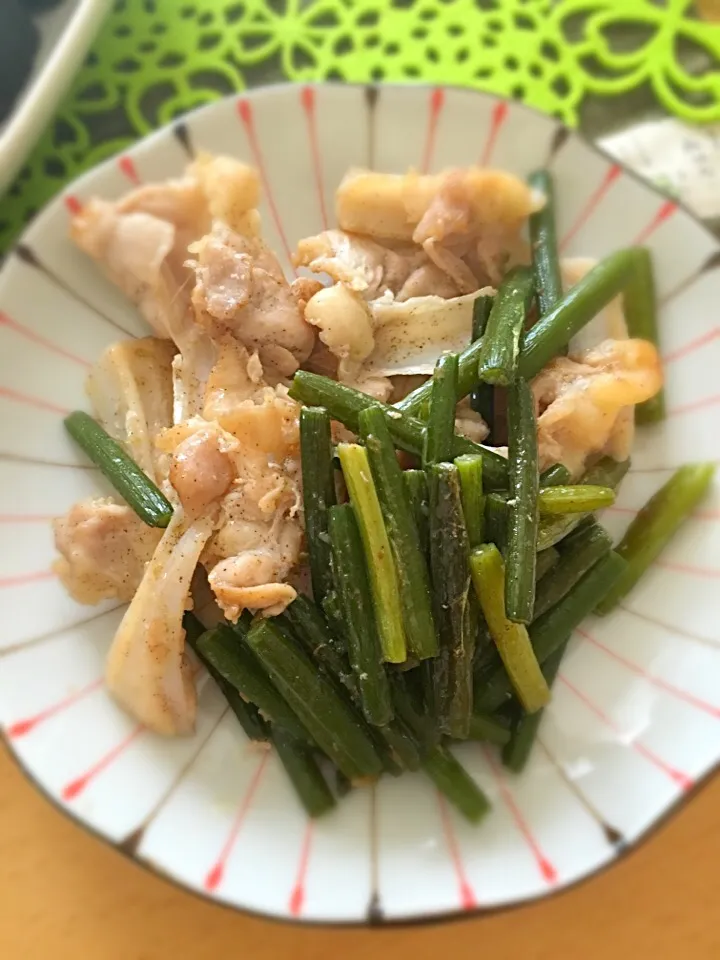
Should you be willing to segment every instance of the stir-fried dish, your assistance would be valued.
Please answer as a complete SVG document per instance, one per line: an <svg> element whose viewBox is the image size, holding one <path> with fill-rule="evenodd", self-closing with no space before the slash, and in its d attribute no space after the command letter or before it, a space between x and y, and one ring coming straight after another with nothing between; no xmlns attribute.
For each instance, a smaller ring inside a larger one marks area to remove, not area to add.
<svg viewBox="0 0 720 960"><path fill-rule="evenodd" d="M502 746L506 765L519 770L525 761L563 651L575 627L592 609L606 611L632 586L705 491L713 470L705 465L684 468L652 499L616 550L593 514L611 503L629 462L635 423L662 418L662 372L656 344L651 261L643 248L622 250L602 261L557 258L551 176L541 170L526 183L509 173L470 167L426 175L350 170L336 192L337 227L298 241L290 281L260 232L260 181L254 170L230 158L202 156L177 180L139 187L117 201L91 199L73 219L71 237L136 305L153 334L110 346L93 368L86 386L95 416L71 414L66 427L112 483L118 495L81 501L55 523L58 573L71 596L83 604L112 599L129 603L108 655L105 680L114 699L149 729L165 735L192 734L197 710L196 678L206 670L218 683L249 737L272 742L308 810L317 816L336 802L326 775L334 767L339 791L389 773L422 768L471 820L487 808L478 787L446 747L451 740L484 739Z"/></svg>

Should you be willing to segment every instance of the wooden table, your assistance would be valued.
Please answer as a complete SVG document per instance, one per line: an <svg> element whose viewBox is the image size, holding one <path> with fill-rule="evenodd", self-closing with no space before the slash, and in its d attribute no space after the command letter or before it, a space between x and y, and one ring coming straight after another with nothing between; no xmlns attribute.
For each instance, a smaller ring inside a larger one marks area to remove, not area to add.
<svg viewBox="0 0 720 960"><path fill-rule="evenodd" d="M254 960L375 960L436 960L441 957L505 960L690 960L716 960L720 955L720 925L717 921L717 894L720 887L720 777L705 786L681 813L621 863L576 888L535 905L478 919L440 925L378 930L337 930L273 924L214 907L146 873L65 819L31 788L4 750L0 747L0 959L5 960L204 960L211 958Z"/></svg>

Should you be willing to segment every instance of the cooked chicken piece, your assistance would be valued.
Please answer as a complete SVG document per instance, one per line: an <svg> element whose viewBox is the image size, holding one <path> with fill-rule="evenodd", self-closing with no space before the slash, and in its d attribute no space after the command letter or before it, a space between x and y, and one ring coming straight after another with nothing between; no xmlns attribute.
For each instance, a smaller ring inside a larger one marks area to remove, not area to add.
<svg viewBox="0 0 720 960"><path fill-rule="evenodd" d="M175 274L169 264L175 246L176 232L174 224L142 212L122 213L115 204L102 200L92 199L72 221L71 236L80 248L102 264L108 276L138 308L156 335L166 338L180 325L187 307L187 301L182 292L190 278L180 274Z"/></svg>
<svg viewBox="0 0 720 960"><path fill-rule="evenodd" d="M348 232L386 240L411 242L414 229L439 187L439 177L422 177L412 172L406 176L386 174L355 168L347 172L336 191L335 200L336 216L341 229ZM422 196L422 211L414 219L406 201L406 193L416 207L418 194Z"/></svg>
<svg viewBox="0 0 720 960"><path fill-rule="evenodd" d="M506 230L509 236L517 234L519 228L529 215L544 206L545 198L530 189L525 182L510 173L474 167L462 169L451 169L436 176L437 187L433 190L430 202L425 202L426 194L418 184L410 182L404 196L404 201L413 221L417 222L413 235L414 243L423 244L430 239L442 242L460 236L481 236L486 228L493 230Z"/></svg>
<svg viewBox="0 0 720 960"><path fill-rule="evenodd" d="M455 432L459 435L467 438L475 443L483 443L486 439L489 433L489 428L483 419L478 415L468 411L468 415L455 417Z"/></svg>
<svg viewBox="0 0 720 960"><path fill-rule="evenodd" d="M250 355L247 349L228 333L217 339L217 355L215 363L207 379L203 401L203 417L209 421L215 420L223 426L226 417L231 417L238 404L252 398L259 387L264 386L262 365L255 354Z"/></svg>
<svg viewBox="0 0 720 960"><path fill-rule="evenodd" d="M156 448L154 442L160 432L173 423L172 363L176 350L170 341L149 337L140 339L119 341L107 349L92 369L87 381L86 388L97 417L107 432L122 445L150 478L159 484L165 479L167 471L166 459Z"/></svg>
<svg viewBox="0 0 720 960"><path fill-rule="evenodd" d="M263 474L259 471L263 463L255 458L254 462L243 461L245 469L223 502L218 528L203 556L203 562L209 571L208 580L217 600L228 619L235 621L246 607L270 616L279 613L294 598L295 592L285 581L299 561L302 538L302 529L298 512L300 495L299 482L277 469Z"/></svg>
<svg viewBox="0 0 720 960"><path fill-rule="evenodd" d="M296 591L286 580L298 560L302 538L302 532L299 523L293 520L280 519L271 525L235 519L229 521L214 541L212 547L213 553L226 552L227 557L218 561L212 568L208 577L210 586L227 618L235 622L244 609L249 608L266 616L278 614L295 599ZM241 513L236 504L229 504L230 513L237 516Z"/></svg>
<svg viewBox="0 0 720 960"><path fill-rule="evenodd" d="M225 615L231 622L236 622L241 612L245 609L261 612L263 616L276 616L283 612L286 608L297 596L295 588L286 582L278 582L279 572L274 559L247 552L241 556L234 557L217 565L210 575L210 582L219 604ZM237 586L236 583L247 584L254 578L260 580L263 576L271 578L256 585Z"/></svg>
<svg viewBox="0 0 720 960"><path fill-rule="evenodd" d="M383 246L368 238L346 233L342 230L333 229L301 240L293 257L294 266L305 266L314 272L328 274L334 281L344 283L352 290L362 294L365 299L373 299L383 294L387 289L396 294L416 269L426 262L426 256L415 247L395 250Z"/></svg>
<svg viewBox="0 0 720 960"><path fill-rule="evenodd" d="M417 268L407 279L398 292L395 298L397 302L433 295L448 299L457 297L461 292L458 286L447 273L438 267L435 263L429 262Z"/></svg>
<svg viewBox="0 0 720 960"><path fill-rule="evenodd" d="M630 456L635 430L635 418L633 406L627 406L620 410L603 453L619 462L626 460Z"/></svg>
<svg viewBox="0 0 720 960"><path fill-rule="evenodd" d="M451 276L458 285L461 293L471 292L484 283L498 284L511 264L528 261L526 243L519 238L519 230L528 214L541 206L544 200L511 175L503 174L501 182L487 184L487 177L493 171L472 170L449 170L442 185L415 232L414 239L420 243L434 262Z"/></svg>
<svg viewBox="0 0 720 960"><path fill-rule="evenodd" d="M429 238L423 244L423 249L439 271L443 272L457 288L461 294L467 294L477 290L479 286L478 280L470 268L459 255L447 247L443 246L434 238Z"/></svg>
<svg viewBox="0 0 720 960"><path fill-rule="evenodd" d="M70 234L78 246L102 265L110 279L134 302L157 335L166 338L173 338L173 330L180 323L188 304L191 276L184 266L188 244L203 235L211 227L206 198L198 181L191 175L181 179L138 187L116 202L91 199L73 219Z"/></svg>
<svg viewBox="0 0 720 960"><path fill-rule="evenodd" d="M337 379L338 359L318 337L311 356L307 359L303 365L303 369L333 379Z"/></svg>
<svg viewBox="0 0 720 960"><path fill-rule="evenodd" d="M466 347L471 338L473 305L477 293L447 300L434 296L421 297L399 302L389 299L379 299L370 304L373 321L375 346L362 368L364 373L383 376L420 374L431 375L438 356L447 351L460 351ZM488 287L479 292L485 295L493 295L495 291Z"/></svg>
<svg viewBox="0 0 720 960"><path fill-rule="evenodd" d="M488 284L497 287L505 275L514 265L531 265L532 258L529 244L517 231L509 229L505 224L483 226L480 237L455 238L443 242L442 249L449 249L465 262L481 286Z"/></svg>
<svg viewBox="0 0 720 960"><path fill-rule="evenodd" d="M398 375L390 378L392 383L391 402L398 403L428 380L428 375Z"/></svg>
<svg viewBox="0 0 720 960"><path fill-rule="evenodd" d="M356 169L348 172L336 192L336 209L340 227L346 231L386 240L412 242L422 245L428 239L444 241L458 235L464 236L481 233L483 228L500 224L515 232L530 213L542 206L543 198L536 196L519 178L504 172L471 167L459 170L449 170L433 175L420 175L412 171L405 175L385 174Z"/></svg>
<svg viewBox="0 0 720 960"><path fill-rule="evenodd" d="M288 396L285 388L279 386L274 389L266 387L259 391L254 399L243 402L231 414L224 416L222 421L226 428L239 442L243 458L248 462L253 458L263 458L266 468L282 465L285 470L289 465L284 461L291 460L298 455L298 423L299 407Z"/></svg>
<svg viewBox="0 0 720 960"><path fill-rule="evenodd" d="M170 478L186 509L209 512L210 503L215 504L215 531L201 558L208 571L211 588L227 616L235 620L245 607L276 613L295 597L284 581L299 559L302 537L300 514L299 409L288 397L285 387L267 388L258 359L228 335L220 341L218 361L209 378L204 407L204 419L191 420L166 432L158 441L164 450L174 452Z"/></svg>
<svg viewBox="0 0 720 960"><path fill-rule="evenodd" d="M338 360L336 375L339 380L357 386L364 380L400 375L431 374L441 352L462 350L467 344L471 335L474 295L446 300L436 295L396 301L389 292L382 298L368 302L342 282L331 287L323 288L308 302L305 313L306 320L320 329L320 339ZM483 288L482 294L494 294L493 288ZM390 389L383 384L383 393ZM372 386L367 392L376 392Z"/></svg>
<svg viewBox="0 0 720 960"><path fill-rule="evenodd" d="M225 617L209 585L206 570L200 565L196 568L192 581L191 592L193 613L207 630L225 622Z"/></svg>
<svg viewBox="0 0 720 960"><path fill-rule="evenodd" d="M361 373L358 379L354 380L350 385L359 391L368 395L384 403L388 401L393 391L393 385L391 380L387 377L375 376Z"/></svg>
<svg viewBox="0 0 720 960"><path fill-rule="evenodd" d="M406 242L410 240L422 247L429 258L449 279L456 288L455 294L469 293L488 283L497 284L508 264L522 257L519 231L529 214L543 205L544 197L528 188L521 180L505 172L470 167L462 169L450 169L435 175L420 175L412 171L403 176L356 170L349 172L338 189L336 199L338 219L343 229L387 242Z"/></svg>
<svg viewBox="0 0 720 960"><path fill-rule="evenodd" d="M91 199L73 219L70 234L79 247L100 263L111 280L133 301L158 336L175 340L179 347L178 332L182 331L189 302L193 276L186 266L188 246L209 231L213 217L224 218L232 226L257 232L255 207L259 198L258 176L252 169L227 157L202 157L189 167L182 178L139 187L115 202Z"/></svg>
<svg viewBox="0 0 720 960"><path fill-rule="evenodd" d="M158 546L114 638L106 663L106 682L109 690L119 703L150 730L163 735L189 734L193 732L196 713L196 693L189 663L185 655L185 633L182 623L183 614L190 603L189 595L194 570L213 529L213 521L209 516L190 523L180 510L176 510Z"/></svg>
<svg viewBox="0 0 720 960"><path fill-rule="evenodd" d="M54 569L65 587L75 600L84 604L95 604L107 599L130 600L140 584L146 565L151 558L161 536L161 532L144 524L128 506L116 503L110 498L84 500L75 504L65 516L53 522L55 545L61 556L54 564Z"/></svg>
<svg viewBox="0 0 720 960"><path fill-rule="evenodd" d="M398 301L389 294L368 303L341 282L321 290L308 302L305 314L307 321L321 329L320 339L338 360L336 375L339 380L358 386L364 380L400 375L431 374L437 358L442 352L463 350L471 336L473 295L446 300L438 296L427 296ZM481 293L492 296L495 290L484 287ZM333 373L332 365L324 363L326 373ZM376 393L375 386L364 392ZM382 392L389 391L387 385L383 383ZM311 368L317 369L317 361Z"/></svg>
<svg viewBox="0 0 720 960"><path fill-rule="evenodd" d="M247 166L225 157L202 157L189 167L183 178L137 188L116 202L90 200L73 220L70 234L79 246L102 265L110 278L134 302L157 335L174 341L180 351L173 363L174 419L178 423L199 413L207 375L214 361L214 351L207 331L195 323L190 304L194 274L186 265L189 245L210 231L213 216L224 217L236 227L254 235L258 233L259 224L254 206L258 203L259 185L257 174Z"/></svg>
<svg viewBox="0 0 720 960"><path fill-rule="evenodd" d="M235 470L232 456L239 448L237 441L222 430L215 423L201 424L174 448L169 474L169 480L179 498L186 515L193 517L199 516L211 509L213 503L218 504L228 491L235 477Z"/></svg>
<svg viewBox="0 0 720 960"><path fill-rule="evenodd" d="M260 510L261 518L251 501L251 488L239 488L237 494L227 499L224 509L224 522L210 544L203 559L207 569L209 582L219 604L228 619L235 621L246 607L264 615L275 615L294 599L295 591L286 581L299 561L303 535L299 517L288 513L289 486L278 484L270 499L265 499Z"/></svg>
<svg viewBox="0 0 720 960"><path fill-rule="evenodd" d="M337 377L342 381L351 381L356 377L362 364L372 352L374 345L372 317L368 305L361 296L344 283L337 283L331 287L324 288L314 295L305 307L305 320L319 329L321 340L339 360Z"/></svg>
<svg viewBox="0 0 720 960"><path fill-rule="evenodd" d="M300 517L291 511L290 504L296 501L297 490L278 486L279 501L272 505L266 501L261 505L247 496L247 487L239 483L225 499L222 505L218 529L205 551L202 562L210 569L225 560L239 556L248 551L254 553L276 554L285 560L289 568L295 564L302 534L302 527L294 521Z"/></svg>
<svg viewBox="0 0 720 960"><path fill-rule="evenodd" d="M571 340L568 347L568 356L581 362L585 353L608 339L623 340L628 338L628 333L622 295L618 295L604 308L577 334ZM634 436L634 409L629 406L619 412L605 451L610 456L619 461L625 460L629 456ZM565 292L577 283L598 263L597 259L578 257L561 260L561 273Z"/></svg>
<svg viewBox="0 0 720 960"><path fill-rule="evenodd" d="M303 276L297 278L291 282L290 286L291 292L303 316L307 304L312 297L324 287L323 283L317 280Z"/></svg>
<svg viewBox="0 0 720 960"><path fill-rule="evenodd" d="M234 231L250 236L259 236L260 222L257 210L260 201L261 187L259 175L255 169L229 157L201 154L196 161L189 166L187 172L189 176L196 178L205 196L209 213L212 219L221 221ZM189 242L198 239L197 233Z"/></svg>
<svg viewBox="0 0 720 960"><path fill-rule="evenodd" d="M623 308L622 296L618 295L602 310L570 341L568 355L572 358L579 358L583 353L607 339L626 340L628 333ZM564 290L567 291L576 284L599 262L595 258L565 258L561 262L561 272Z"/></svg>
<svg viewBox="0 0 720 960"><path fill-rule="evenodd" d="M477 443L482 443L487 437L489 433L489 427L481 416L473 410L470 404L470 398L466 396L457 406L456 410L455 427L456 433L466 437Z"/></svg>
<svg viewBox="0 0 720 960"><path fill-rule="evenodd" d="M196 283L191 298L198 321L212 330L216 326L229 332L249 349L258 349L263 365L270 363L284 376L291 376L312 351L314 336L312 329L304 320L296 299L274 255L259 239L241 236L217 221L210 233L192 247L192 251L198 259L187 262L195 274Z"/></svg>
<svg viewBox="0 0 720 960"><path fill-rule="evenodd" d="M173 375L173 423L178 424L198 415L202 412L207 381L216 360L217 353L215 345L208 333L193 322L188 312L186 326L182 338L178 338L179 353L174 358L172 367Z"/></svg>
<svg viewBox="0 0 720 960"><path fill-rule="evenodd" d="M256 354L251 354L233 338L227 335L218 341L218 359L208 378L201 418L192 419L165 432L158 440L158 445L165 453L177 452L178 445L192 438L209 436L222 454L236 463L236 473L240 477L247 459L258 458L275 467L298 457L300 440L298 423L299 407L288 395L287 388L282 385L268 387L263 379L263 369Z"/></svg>
<svg viewBox="0 0 720 960"><path fill-rule="evenodd" d="M318 339L316 347L308 361L303 365L303 369L338 380L338 358ZM348 385L384 402L388 402L394 390L393 381L389 378L370 375L361 372L358 379L350 381Z"/></svg>
<svg viewBox="0 0 720 960"><path fill-rule="evenodd" d="M646 340L607 340L595 348L584 353L579 361L563 357L554 358L533 381L532 388L538 412L538 441L541 469L557 462L563 463L576 478L581 474L588 457L605 453L618 454L618 446L626 444L628 421L625 409L653 397L662 386L662 369L656 348Z"/></svg>
<svg viewBox="0 0 720 960"><path fill-rule="evenodd" d="M263 369L256 354L249 355L246 349L229 337L221 341L218 360L208 381L203 412L206 420L214 420L239 442L243 460L249 456L263 457L271 464L280 464L299 456L299 429L298 425L299 407L288 396L285 386L267 387L263 378Z"/></svg>

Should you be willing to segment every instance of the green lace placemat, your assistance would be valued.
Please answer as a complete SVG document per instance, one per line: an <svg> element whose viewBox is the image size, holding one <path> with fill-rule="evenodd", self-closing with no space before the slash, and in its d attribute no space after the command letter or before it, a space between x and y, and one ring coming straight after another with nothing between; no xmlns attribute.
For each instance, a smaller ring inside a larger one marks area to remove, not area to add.
<svg viewBox="0 0 720 960"><path fill-rule="evenodd" d="M625 118L662 110L696 122L720 121L720 24L700 21L690 0L487 0L188 0L117 0L59 112L0 205L0 251L7 248L29 217L73 177L184 111L245 87L284 80L411 81L462 84L518 98L592 134L606 132Z"/></svg>

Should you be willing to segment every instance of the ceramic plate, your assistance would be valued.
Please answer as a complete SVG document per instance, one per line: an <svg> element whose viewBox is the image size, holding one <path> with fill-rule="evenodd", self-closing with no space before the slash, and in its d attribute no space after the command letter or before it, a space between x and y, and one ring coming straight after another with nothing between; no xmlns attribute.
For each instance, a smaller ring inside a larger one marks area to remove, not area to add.
<svg viewBox="0 0 720 960"><path fill-rule="evenodd" d="M134 184L177 175L197 150L231 154L259 167L264 185L263 216L267 238L290 270L288 255L296 240L332 222L333 191L348 167L365 164L389 172L482 162L523 175L548 163L557 180L559 230L564 253L601 257L632 242L650 246L657 266L669 414L664 424L640 431L618 504L605 519L618 534L650 494L684 461L719 459L720 261L718 242L686 212L639 181L551 118L474 91L387 86L380 89L331 86L269 88L207 106L87 174L37 217L0 275L0 602L0 721L10 748L43 792L72 817L142 863L216 901L274 917L334 922L431 918L507 905L547 895L599 870L640 838L716 765L720 752L720 497L717 487L614 617L584 623L567 655L531 761L522 777L507 775L492 748L465 744L457 754L493 801L493 813L477 828L457 817L420 774L384 779L373 789L355 790L328 818L309 823L275 758L249 745L212 681L201 687L196 736L168 742L154 737L123 714L103 690L103 661L122 609L81 607L69 600L52 571L51 518L98 489L99 480L61 428L64 412L87 405L82 384L90 364L116 338L146 333L138 314L67 239L68 214L91 196L117 197Z"/></svg>

